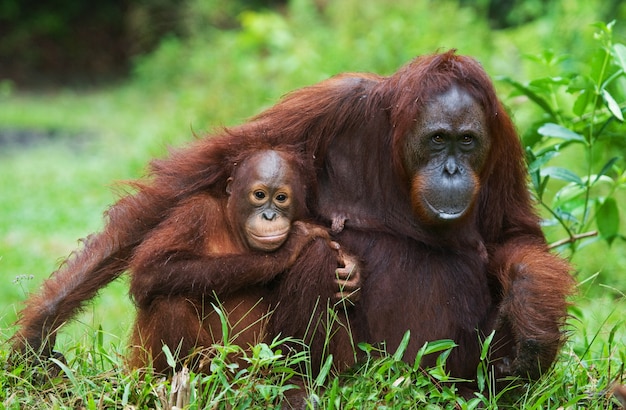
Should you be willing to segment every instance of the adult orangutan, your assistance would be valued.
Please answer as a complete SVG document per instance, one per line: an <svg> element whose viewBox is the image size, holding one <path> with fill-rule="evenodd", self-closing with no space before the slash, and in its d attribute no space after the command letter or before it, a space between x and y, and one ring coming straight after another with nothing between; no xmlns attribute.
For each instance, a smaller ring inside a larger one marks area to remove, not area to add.
<svg viewBox="0 0 626 410"><path fill-rule="evenodd" d="M497 97L489 77L475 60L450 52L418 58L389 77L348 73L294 93L255 119L255 124L285 138L302 135L318 165L319 217L334 222L337 242L362 261L363 282L360 300L350 318L355 341L384 342L393 352L408 329L412 337L404 357L411 362L425 341L447 338L458 344L446 362L452 376L474 379L480 355L480 342L495 330L490 357L497 375L514 375L536 378L552 364L564 339L562 328L566 319L567 299L573 287L569 264L549 251L528 191L523 149L512 122ZM287 334L301 335L300 321L278 314L273 316L273 325ZM300 288L295 274L282 283L286 289ZM351 349L347 344L333 353L342 354ZM317 95L324 95L323 102L315 105ZM433 364L434 358L425 358L424 365ZM317 117L312 121L301 113ZM285 126L272 128L277 122Z"/></svg>
<svg viewBox="0 0 626 410"><path fill-rule="evenodd" d="M480 341L495 330L491 359L498 376L511 374L535 378L551 365L562 342L567 300L573 284L568 263L549 252L526 185L524 153L511 120L496 95L489 77L475 60L450 52L420 57L389 77L366 74L344 74L294 92L249 122L173 152L168 158L153 163L154 182L113 206L105 232L87 243L90 255L82 253L61 276L94 280L58 280L38 297L49 309L35 312L31 309L22 321L21 335L31 344L50 332L45 323L54 318L69 318L79 304L128 264L130 254L170 212L173 205L199 192L224 192L223 168L229 166L228 155L261 145L298 147L305 157L314 158L318 188L311 207L313 219L332 226L337 242L361 262L362 284L360 300L349 314L354 341L383 342L393 351L408 329L412 338L404 357L411 362L424 341L447 338L459 344L448 358L447 367L453 376L473 379L480 356ZM282 310L273 313L269 326L271 332L307 338L314 352L322 350L323 338L306 335L310 311L299 306L312 307L319 294L333 279L330 275L307 275L307 269L326 258L313 246L304 251L280 281L273 295L281 301ZM340 369L349 364L353 354L349 340L339 339L330 348ZM425 358L424 365L431 364L434 358ZM317 335L324 332L323 326L315 329ZM180 294L193 291L190 286Z"/></svg>

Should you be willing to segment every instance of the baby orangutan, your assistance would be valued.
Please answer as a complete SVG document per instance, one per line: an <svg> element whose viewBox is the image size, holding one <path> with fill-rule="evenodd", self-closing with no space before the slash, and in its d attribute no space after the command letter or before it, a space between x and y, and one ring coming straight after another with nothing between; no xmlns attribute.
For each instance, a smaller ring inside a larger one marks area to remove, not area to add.
<svg viewBox="0 0 626 410"><path fill-rule="evenodd" d="M264 340L269 311L280 308L280 301L272 301L280 275L288 271L304 248L319 237L327 242L328 252L345 267L337 269L337 293L326 296L331 299L352 298L359 285L358 272L354 273L355 261L339 251L339 245L331 240L326 228L302 220L308 215L305 194L314 185L308 185L306 165L293 154L271 150L262 150L252 154L238 164L228 180L225 197L203 193L187 198L158 226L154 229L137 248L130 265L132 271L131 292L139 310L132 340L131 366L142 367L150 364L159 372L164 372L169 368L161 347L165 344L183 360L191 353L211 346L222 339L222 324L212 305L218 305L228 318L230 341L244 347ZM208 363L199 355L190 361L191 367L200 370ZM307 275L325 274L311 270Z"/></svg>

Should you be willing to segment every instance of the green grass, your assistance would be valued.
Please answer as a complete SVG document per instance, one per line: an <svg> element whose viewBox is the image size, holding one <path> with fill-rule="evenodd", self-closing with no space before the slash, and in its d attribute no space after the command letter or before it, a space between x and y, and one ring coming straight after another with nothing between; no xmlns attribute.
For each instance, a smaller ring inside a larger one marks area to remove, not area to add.
<svg viewBox="0 0 626 410"><path fill-rule="evenodd" d="M273 103L283 93L342 71L370 71L388 74L417 54L453 47L479 58L492 76L507 75L519 81L537 76L537 68L523 60L522 53L537 53L548 47L580 54L591 44L588 23L593 22L594 1L568 3L567 9L557 9L544 19L507 31L493 32L470 8L459 9L455 2L417 2L406 0L383 5L373 1L346 1L334 3L324 14L311 16L307 1L293 2L286 16L273 13L246 14L242 31L216 32L209 29L187 42L170 40L154 54L139 61L131 82L107 89L84 91L57 90L36 95L3 90L0 94L0 129L35 129L55 137L28 146L0 145L0 343L10 338L19 306L78 244L76 240L102 228L102 213L115 199L116 181L141 177L150 158L165 155L167 146L181 144L214 127L239 123ZM468 401L432 381L447 377L437 368L424 372L413 365L395 360L393 351L379 360L368 361L357 373L304 378L311 398L327 408L441 408L482 406L486 408L608 408L610 399L604 393L613 380L623 378L626 335L622 316L626 309L625 244L618 239L611 247L601 241L580 249L573 260L580 285L573 302L569 340L551 373L534 385L518 385L517 396L479 396ZM62 333L57 346L70 361L63 376L51 378L36 368L0 369L0 408L168 408L170 381L126 373L122 359L129 330L134 320L134 309L128 299L126 280L120 280L102 291L99 297ZM190 396L192 409L213 401L243 409L253 402L260 409L286 391L281 385L293 383L284 367L295 359L276 355L278 346L259 346L250 360L257 366L245 371L220 362L214 375L190 375L190 384L203 387ZM506 84L496 83L507 105L512 107L521 133L538 113L518 98L508 98ZM237 390L230 387L231 381L217 376L238 374ZM0 364L7 358L8 346L1 344ZM547 231L551 240L560 239L557 232Z"/></svg>
<svg viewBox="0 0 626 410"><path fill-rule="evenodd" d="M237 345L214 346L213 372L206 375L180 373L172 380L155 377L150 373L125 372L122 359L123 351L120 345L106 343L101 331L96 329L92 335L65 347L69 360L69 365L59 364L63 370L60 376L51 375L38 368L19 366L10 372L0 372L0 386L4 409L35 408L152 408L169 408L179 400L189 408L266 408L275 406L296 389L296 384L301 385L309 403L327 409L342 408L351 409L462 408L505 408L550 409L575 408L603 409L610 408L618 403L606 392L610 385L623 373L624 347L616 338L622 319L619 313L626 306L622 303L607 317L606 312L576 313L572 321L574 336L563 350L554 368L539 381L529 386L513 379L508 388L496 395L489 394L491 388L489 380L484 380L483 390L470 397L461 396L453 380L445 372L445 358L453 347L452 341L433 342L424 348L424 353L440 354L441 361L434 368L422 369L415 363L400 361L407 343L402 343L396 352L378 351L367 345L360 347L381 357L368 359L352 372L336 376L325 366L319 376L304 375L302 380L290 367L307 360L301 355L286 357L280 347L281 340L255 346L251 352L243 352ZM249 365L245 369L225 360L228 354L241 353ZM180 389L180 379L187 383L188 389Z"/></svg>

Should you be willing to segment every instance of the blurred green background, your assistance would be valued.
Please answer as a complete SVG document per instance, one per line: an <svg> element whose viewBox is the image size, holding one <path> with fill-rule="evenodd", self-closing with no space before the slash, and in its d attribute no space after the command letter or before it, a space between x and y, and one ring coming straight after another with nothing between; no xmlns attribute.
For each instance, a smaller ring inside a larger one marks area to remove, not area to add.
<svg viewBox="0 0 626 410"><path fill-rule="evenodd" d="M150 158L166 155L168 146L183 144L220 126L238 124L272 104L285 93L344 71L391 73L417 55L455 48L478 59L494 79L500 95L511 111L521 134L537 119L538 112L498 77L507 76L521 82L544 75L546 68L530 58L550 50L568 56L556 70L576 71L576 64L597 48L592 22L616 20L613 39L622 43L626 34L626 4L618 0L509 1L503 0L336 0L250 1L184 0L117 0L89 4L76 0L34 1L0 0L0 335L9 336L22 300L39 285L78 244L76 240L102 228L102 212L116 199L120 181L141 177ZM584 282L576 301L592 326L601 324L623 300L626 283L624 241L620 239L610 245L598 240L579 250L574 257L577 278ZM98 299L60 339L90 336L100 325L113 343L123 344L134 315L124 279L104 290ZM622 158L626 144L619 142L602 148ZM560 160L574 165L580 158L575 155ZM561 239L559 232L547 231L550 241Z"/></svg>

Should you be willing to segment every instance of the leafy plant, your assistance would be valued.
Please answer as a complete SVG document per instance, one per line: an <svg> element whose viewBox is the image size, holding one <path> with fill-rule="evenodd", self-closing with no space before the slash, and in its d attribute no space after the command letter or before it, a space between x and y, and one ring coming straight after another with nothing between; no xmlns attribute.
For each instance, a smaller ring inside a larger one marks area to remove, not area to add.
<svg viewBox="0 0 626 410"><path fill-rule="evenodd" d="M565 56L558 56L550 51L530 58L544 67L546 73L558 72L565 64L575 69L571 73L550 75L536 79L524 84L508 78L503 79L514 88L514 96L523 95L540 110L539 118L524 136L528 159L532 186L539 202L547 212L546 226L559 226L565 237L552 245L568 247L572 255L581 245L581 239L599 234L599 238L611 243L618 238L625 239L620 230L620 214L616 197L618 190L626 188L626 173L620 153L608 148L618 137L622 139L626 90L626 46L612 40L614 22L596 24L595 38L600 45L587 60L571 61ZM582 161L571 160L582 157Z"/></svg>

